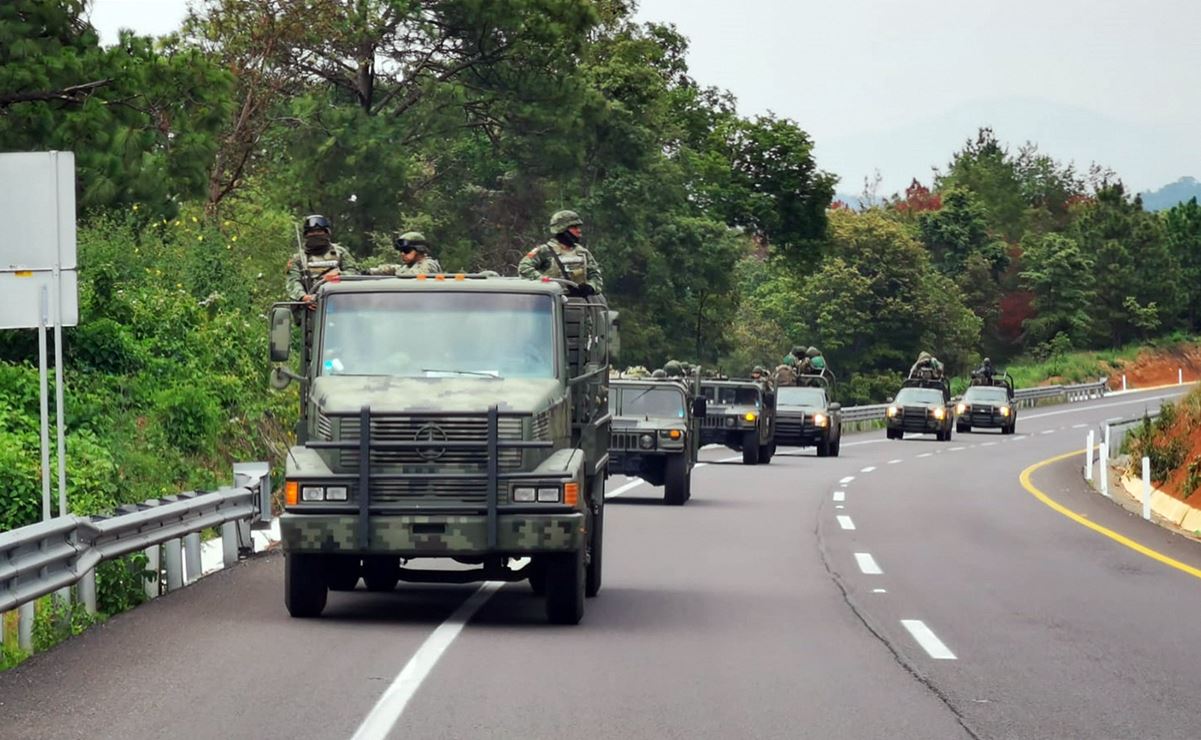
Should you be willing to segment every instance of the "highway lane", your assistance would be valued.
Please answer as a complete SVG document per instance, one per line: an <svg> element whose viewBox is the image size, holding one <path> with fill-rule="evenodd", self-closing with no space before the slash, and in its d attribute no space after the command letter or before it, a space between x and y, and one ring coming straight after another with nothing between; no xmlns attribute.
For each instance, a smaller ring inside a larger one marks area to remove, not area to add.
<svg viewBox="0 0 1201 740"><path fill-rule="evenodd" d="M911 440L888 446L902 461L881 477L877 471L859 475L846 491L843 511L828 503L818 525L824 552L858 613L965 718L966 725L982 737L1197 737L1195 714L1191 709L1201 657L1188 616L1201 610L1201 584L1197 579L1156 562L1058 514L1022 488L1017 477L1024 468L1056 454L1083 448L1086 429L1114 416L1129 416L1158 393L1062 409L1030 412L1019 423L1019 439L983 434L957 434L951 444ZM1079 473L1083 455L1044 468L1033 475L1034 485L1091 520L1187 563L1201 566L1201 546L1146 523L1086 489ZM957 659L934 659L901 622L920 618ZM881 574L865 575L855 554L870 554ZM852 514L857 529L848 533L837 524L837 515Z"/></svg>
<svg viewBox="0 0 1201 740"><path fill-rule="evenodd" d="M780 455L767 467L712 463L694 473L694 499L683 509L661 506L661 489L636 486L607 504L605 587L577 628L550 628L525 583L501 588L448 647L405 709L391 737L541 737L569 735L699 737L966 737L958 713L981 736L1004 736L1027 729L1074 727L1079 718L1055 703L1061 691L1075 711L1111 697L1114 682L1079 675L1085 659L1048 650L1040 641L1072 634L1054 595L1069 592L1094 613L1075 647L1108 671L1107 656L1144 649L1110 645L1126 640L1131 604L1107 614L1127 594L1123 570L1096 566L1096 552L1117 546L1050 510L1014 484L1023 465L1080 443L1085 430L1069 427L1138 411L1137 398L1090 404L1025 412L1020 431L1064 430L1011 442L960 434L950 443L884 441L882 431L848 438L840 459L817 460L811 453ZM0 737L160 737L185 727L191 737L349 737L385 689L440 624L474 588L402 586L394 595L334 594L325 620L289 620L282 606L280 557L259 558L116 619L0 677ZM1075 569L1103 571L1066 590L1049 591L1047 602L1019 602L1033 567L1071 579ZM918 618L957 655L955 660L933 660L898 620ZM953 474L966 467L999 489L989 496L963 497ZM980 445L994 440L1006 451L991 469ZM870 553L883 574L865 576L854 553ZM1184 625L1192 602L1182 597L1171 608ZM1170 581L1129 595L1154 601ZM1184 692L1186 655L1171 675ZM1105 714L1106 727L1116 736L1128 729ZM852 516L855 530L842 529L835 516ZM708 450L709 462L734 455L726 450ZM1018 568L999 556L1018 549ZM1144 558L1123 568L1161 567ZM1100 602L1090 589L1117 590ZM1041 546L1050 560L1035 564Z"/></svg>

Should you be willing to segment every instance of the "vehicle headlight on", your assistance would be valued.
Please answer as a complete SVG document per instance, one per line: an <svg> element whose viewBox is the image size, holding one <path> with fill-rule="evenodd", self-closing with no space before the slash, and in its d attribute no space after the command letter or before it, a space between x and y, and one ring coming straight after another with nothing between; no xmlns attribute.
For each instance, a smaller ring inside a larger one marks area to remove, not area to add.
<svg viewBox="0 0 1201 740"><path fill-rule="evenodd" d="M514 487L512 498L514 502L521 503L527 503L534 502L537 496L537 492L535 488L531 487Z"/></svg>
<svg viewBox="0 0 1201 740"><path fill-rule="evenodd" d="M1010 415L1010 406L1001 406L1000 411L1001 415L1006 417Z"/></svg>
<svg viewBox="0 0 1201 740"><path fill-rule="evenodd" d="M319 502L325 500L325 489L320 486L301 486L301 501L306 502Z"/></svg>
<svg viewBox="0 0 1201 740"><path fill-rule="evenodd" d="M650 434L644 434L639 437L639 447L643 449L652 449L654 446L654 437Z"/></svg>
<svg viewBox="0 0 1201 740"><path fill-rule="evenodd" d="M959 414L963 414L967 411L968 407L965 403L959 403L956 408L956 412Z"/></svg>
<svg viewBox="0 0 1201 740"><path fill-rule="evenodd" d="M815 426L820 427L826 427L828 424L828 418L825 414L821 413L816 413L813 418Z"/></svg>
<svg viewBox="0 0 1201 740"><path fill-rule="evenodd" d="M945 408L941 407L935 407L933 414L936 419L941 420L945 418L946 414Z"/></svg>
<svg viewBox="0 0 1201 740"><path fill-rule="evenodd" d="M754 412L746 412L743 417L744 420L751 423L755 422L757 418L757 414Z"/></svg>
<svg viewBox="0 0 1201 740"><path fill-rule="evenodd" d="M560 499L560 489L557 487L539 487L537 490L537 501L540 503L558 503Z"/></svg>
<svg viewBox="0 0 1201 740"><path fill-rule="evenodd" d="M325 489L325 497L327 501L341 501L343 502L348 500L348 490L346 486L330 486Z"/></svg>
<svg viewBox="0 0 1201 740"><path fill-rule="evenodd" d="M899 408L896 406L889 406L886 412L887 416L891 418L897 416L899 412Z"/></svg>

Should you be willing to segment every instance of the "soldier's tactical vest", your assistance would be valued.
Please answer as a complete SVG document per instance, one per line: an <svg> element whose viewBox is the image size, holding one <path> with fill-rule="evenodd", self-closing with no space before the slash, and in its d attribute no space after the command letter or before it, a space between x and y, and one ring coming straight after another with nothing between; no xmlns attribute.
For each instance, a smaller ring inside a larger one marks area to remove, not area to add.
<svg viewBox="0 0 1201 740"><path fill-rule="evenodd" d="M319 255L311 255L301 252L301 272L308 286L312 286L326 274L334 269L339 269L341 265L341 256L335 246L331 245L330 249Z"/></svg>
<svg viewBox="0 0 1201 740"><path fill-rule="evenodd" d="M551 258L550 264L545 274L551 277L565 277L582 286L587 282L587 257L588 253L579 247L568 249L555 240L545 244L543 248L550 248L558 257L558 262ZM559 268L560 261L569 274L564 276Z"/></svg>

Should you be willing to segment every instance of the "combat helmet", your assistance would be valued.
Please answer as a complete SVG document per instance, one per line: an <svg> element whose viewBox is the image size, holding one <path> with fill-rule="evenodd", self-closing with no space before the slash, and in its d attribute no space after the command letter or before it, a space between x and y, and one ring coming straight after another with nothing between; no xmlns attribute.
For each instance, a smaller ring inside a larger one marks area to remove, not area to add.
<svg viewBox="0 0 1201 740"><path fill-rule="evenodd" d="M810 346L806 351L805 355L810 358L818 357L822 354L816 347Z"/></svg>
<svg viewBox="0 0 1201 740"><path fill-rule="evenodd" d="M668 377L666 372L660 368L655 370L651 373L651 377L655 379L664 379Z"/></svg>
<svg viewBox="0 0 1201 740"><path fill-rule="evenodd" d="M408 231L397 237L394 243L395 248L401 251L411 248L422 254L428 254L428 243L422 232L412 231Z"/></svg>
<svg viewBox="0 0 1201 740"><path fill-rule="evenodd" d="M583 226L583 222L579 215L574 211L568 210L559 210L552 215L549 224L549 230L552 235L556 235L564 232L569 228L573 226Z"/></svg>
<svg viewBox="0 0 1201 740"><path fill-rule="evenodd" d="M663 370L668 377L684 377L684 370L682 364L676 360L670 360L664 365Z"/></svg>

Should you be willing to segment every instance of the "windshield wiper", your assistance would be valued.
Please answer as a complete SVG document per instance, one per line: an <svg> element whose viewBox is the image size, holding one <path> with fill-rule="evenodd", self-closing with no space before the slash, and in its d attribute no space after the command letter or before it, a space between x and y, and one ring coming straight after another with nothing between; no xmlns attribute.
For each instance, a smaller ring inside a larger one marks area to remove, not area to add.
<svg viewBox="0 0 1201 740"><path fill-rule="evenodd" d="M452 369L439 369L421 368L422 373L446 373L460 375L466 375L484 377L495 379L499 379L500 375L496 372L484 371L479 371Z"/></svg>

